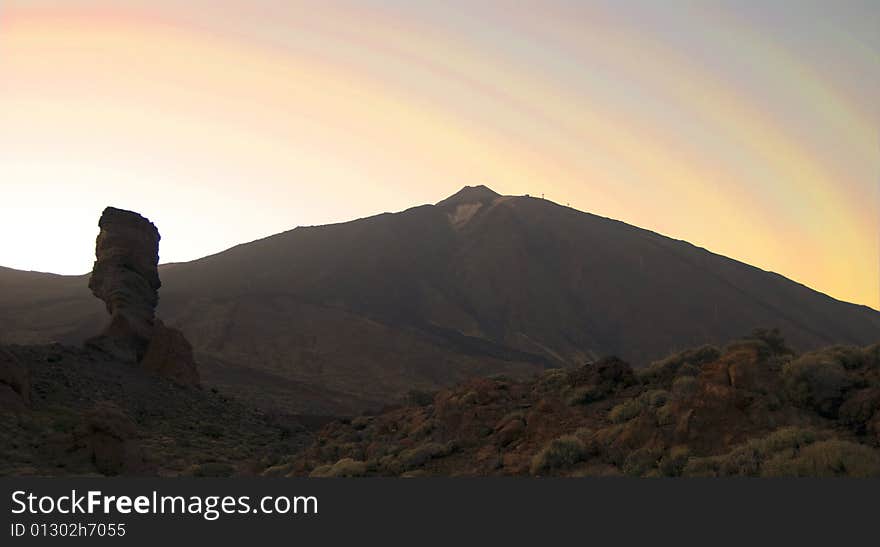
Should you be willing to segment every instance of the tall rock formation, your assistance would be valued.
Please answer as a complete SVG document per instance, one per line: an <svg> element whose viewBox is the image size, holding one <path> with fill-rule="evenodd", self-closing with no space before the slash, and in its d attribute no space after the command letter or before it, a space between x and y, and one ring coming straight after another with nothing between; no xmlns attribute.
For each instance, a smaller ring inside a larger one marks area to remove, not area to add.
<svg viewBox="0 0 880 547"><path fill-rule="evenodd" d="M111 317L111 322L100 336L90 340L89 344L100 348L120 359L130 362L138 362L144 355L153 331L159 289L161 285L157 268L160 236L157 227L147 219L136 213L108 207L103 213L99 222L100 231L96 243L96 259L89 283L89 287L95 296L105 302L106 308Z"/></svg>
<svg viewBox="0 0 880 547"><path fill-rule="evenodd" d="M158 269L160 235L156 226L144 217L134 212L108 207L104 211L99 222L100 231L96 243L96 260L88 285L95 296L104 301L112 320L100 335L87 341L88 346L102 350L125 362L137 363L154 373L185 385L198 385L199 377L191 346L180 331L166 326L154 316L158 301L158 290L161 286Z"/></svg>

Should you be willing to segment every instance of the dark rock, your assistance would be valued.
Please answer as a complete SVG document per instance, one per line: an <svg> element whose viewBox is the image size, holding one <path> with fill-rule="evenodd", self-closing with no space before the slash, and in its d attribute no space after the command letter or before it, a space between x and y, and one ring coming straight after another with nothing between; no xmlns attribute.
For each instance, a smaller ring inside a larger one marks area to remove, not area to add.
<svg viewBox="0 0 880 547"><path fill-rule="evenodd" d="M160 376L168 378L182 385L199 385L200 379L191 344L179 330L165 326L161 321L157 321L152 336L141 364L147 370Z"/></svg>
<svg viewBox="0 0 880 547"><path fill-rule="evenodd" d="M94 464L98 471L105 475L136 474L144 470L143 454L140 444L137 426L132 419L113 403L104 401L97 403L85 416L85 428L82 441L86 444Z"/></svg>

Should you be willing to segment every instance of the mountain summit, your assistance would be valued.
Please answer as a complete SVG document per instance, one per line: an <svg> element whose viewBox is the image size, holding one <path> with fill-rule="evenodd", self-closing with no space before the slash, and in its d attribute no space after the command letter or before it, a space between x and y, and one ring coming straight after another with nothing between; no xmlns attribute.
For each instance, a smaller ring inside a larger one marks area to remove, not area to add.
<svg viewBox="0 0 880 547"><path fill-rule="evenodd" d="M497 198L502 196L484 185L478 185L476 186L466 186L456 193L449 197L437 203L437 207L449 207L463 204L478 203L488 203Z"/></svg>
<svg viewBox="0 0 880 547"><path fill-rule="evenodd" d="M527 196L501 196L484 186L467 187L439 203L334 225L300 228L236 247L211 257L161 268L163 288L158 314L166 323L182 329L196 350L205 382L275 405L289 405L294 410L358 409L380 404L413 389L432 389L474 376L493 374L526 375L547 367L581 365L612 353L640 367L675 350L706 343L722 343L761 327L778 327L797 349L805 350L837 343L864 345L880 341L880 312L841 302L782 277L646 230ZM53 339L76 342L97 312L83 280L0 270L0 331L3 341ZM283 387L294 382L300 391L320 388L323 406L308 409L303 398L293 400Z"/></svg>

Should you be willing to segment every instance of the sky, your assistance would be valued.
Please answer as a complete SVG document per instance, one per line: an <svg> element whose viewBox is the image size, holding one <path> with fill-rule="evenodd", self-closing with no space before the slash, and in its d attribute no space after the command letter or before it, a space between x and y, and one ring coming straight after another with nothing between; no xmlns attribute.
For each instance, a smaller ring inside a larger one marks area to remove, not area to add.
<svg viewBox="0 0 880 547"><path fill-rule="evenodd" d="M136 210L156 222L162 234L161 261L188 261L295 227L336 222L438 201L466 185L485 184L502 194L543 194L553 201L643 227L781 274L837 298L880 308L880 4L875 1L782 1L474 2L215 0L1 0L0 13L0 266L77 275L91 270L98 216L106 205Z"/></svg>

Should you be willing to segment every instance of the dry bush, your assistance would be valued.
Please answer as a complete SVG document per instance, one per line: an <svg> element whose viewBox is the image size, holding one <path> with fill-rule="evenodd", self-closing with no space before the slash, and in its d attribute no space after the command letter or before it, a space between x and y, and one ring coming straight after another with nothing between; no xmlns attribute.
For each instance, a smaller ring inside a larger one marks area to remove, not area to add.
<svg viewBox="0 0 880 547"><path fill-rule="evenodd" d="M586 454L586 450L582 441L576 436L568 435L552 440L549 444L533 457L531 464L530 470L532 474L539 474L543 472L568 468L582 461Z"/></svg>
<svg viewBox="0 0 880 547"><path fill-rule="evenodd" d="M794 404L803 408L813 409L823 416L831 418L835 417L847 391L853 386L853 380L847 373L845 369L836 358L835 353L826 353L821 351L806 354L786 364L783 368L782 375L787 395Z"/></svg>

